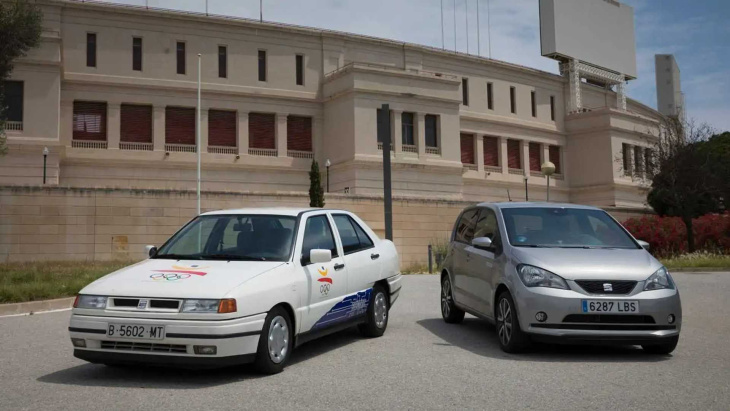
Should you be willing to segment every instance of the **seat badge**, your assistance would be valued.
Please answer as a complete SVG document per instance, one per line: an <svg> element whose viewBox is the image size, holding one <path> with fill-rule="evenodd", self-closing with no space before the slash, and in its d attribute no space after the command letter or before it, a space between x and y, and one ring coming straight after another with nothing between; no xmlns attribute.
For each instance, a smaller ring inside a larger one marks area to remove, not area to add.
<svg viewBox="0 0 730 411"><path fill-rule="evenodd" d="M140 299L137 306L137 309L142 310L146 309L148 301L149 300L144 299Z"/></svg>
<svg viewBox="0 0 730 411"><path fill-rule="evenodd" d="M610 283L604 283L603 286L604 291L607 292L613 292L612 284Z"/></svg>

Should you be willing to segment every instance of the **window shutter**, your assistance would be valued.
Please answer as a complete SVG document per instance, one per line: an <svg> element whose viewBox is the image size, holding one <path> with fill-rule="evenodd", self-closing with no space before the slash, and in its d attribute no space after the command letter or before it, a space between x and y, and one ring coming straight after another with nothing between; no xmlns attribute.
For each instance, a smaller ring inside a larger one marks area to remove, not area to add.
<svg viewBox="0 0 730 411"><path fill-rule="evenodd" d="M541 171L541 145L538 143L529 143L529 161L530 171L534 171L539 172Z"/></svg>
<svg viewBox="0 0 730 411"><path fill-rule="evenodd" d="M237 147L237 118L235 111L209 110L208 117L208 146L233 147Z"/></svg>
<svg viewBox="0 0 730 411"><path fill-rule="evenodd" d="M249 113L249 148L276 149L275 138L275 114Z"/></svg>
<svg viewBox="0 0 730 411"><path fill-rule="evenodd" d="M461 160L463 164L475 164L474 141L474 136L471 134L466 134L462 133L460 136L461 144Z"/></svg>
<svg viewBox="0 0 730 411"><path fill-rule="evenodd" d="M74 102L73 107L73 132L72 139L77 140L106 141L107 137L107 104L98 102Z"/></svg>
<svg viewBox="0 0 730 411"><path fill-rule="evenodd" d="M555 166L555 173L558 174L562 174L561 165L560 151L560 147L558 146L550 146L549 149L549 154L550 160Z"/></svg>
<svg viewBox="0 0 730 411"><path fill-rule="evenodd" d="M195 108L166 107L165 132L165 142L168 144L179 144L196 145L195 131L196 125L196 112Z"/></svg>
<svg viewBox="0 0 730 411"><path fill-rule="evenodd" d="M297 151L312 152L312 117L288 116L287 121L287 149Z"/></svg>
<svg viewBox="0 0 730 411"><path fill-rule="evenodd" d="M152 106L121 104L121 111L120 141L125 142L152 143Z"/></svg>
<svg viewBox="0 0 730 411"><path fill-rule="evenodd" d="M499 139L496 137L492 137L484 136L484 162L485 166L492 166L496 167L499 166Z"/></svg>
<svg viewBox="0 0 730 411"><path fill-rule="evenodd" d="M508 167L511 169L522 169L521 163L520 148L520 141L516 140L508 140Z"/></svg>

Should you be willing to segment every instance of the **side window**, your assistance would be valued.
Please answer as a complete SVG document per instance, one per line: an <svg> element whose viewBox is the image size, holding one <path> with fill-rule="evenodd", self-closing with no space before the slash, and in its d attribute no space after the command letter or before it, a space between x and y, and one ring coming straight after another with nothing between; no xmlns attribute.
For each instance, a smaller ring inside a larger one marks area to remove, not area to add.
<svg viewBox="0 0 730 411"><path fill-rule="evenodd" d="M373 247L373 242L364 231L353 219L346 215L332 215L343 244L343 250L345 254L348 254Z"/></svg>
<svg viewBox="0 0 730 411"><path fill-rule="evenodd" d="M498 234L498 229L496 217L495 213L489 209L481 209L476 225L473 237L487 237L494 241Z"/></svg>
<svg viewBox="0 0 730 411"><path fill-rule="evenodd" d="M351 218L348 217L354 228L358 236L360 243L361 249L365 249L370 248L375 246L372 240L365 232L359 224Z"/></svg>
<svg viewBox="0 0 730 411"><path fill-rule="evenodd" d="M477 209L472 209L464 212L459 220L455 230L454 240L458 242L469 244L474 236L474 232L476 220L479 210Z"/></svg>
<svg viewBox="0 0 730 411"><path fill-rule="evenodd" d="M319 215L307 219L304 233L302 251L303 262L308 263L309 256L311 249L327 249L331 250L333 259L338 256L338 254L332 231L328 221L326 215Z"/></svg>

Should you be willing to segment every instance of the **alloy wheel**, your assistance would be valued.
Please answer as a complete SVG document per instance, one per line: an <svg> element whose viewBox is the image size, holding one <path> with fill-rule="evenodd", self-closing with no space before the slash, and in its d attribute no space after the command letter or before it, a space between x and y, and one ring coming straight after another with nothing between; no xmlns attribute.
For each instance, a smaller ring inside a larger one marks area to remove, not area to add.
<svg viewBox="0 0 730 411"><path fill-rule="evenodd" d="M445 278L442 284L441 306L443 317L449 317L451 310L452 299L450 282L448 278Z"/></svg>
<svg viewBox="0 0 730 411"><path fill-rule="evenodd" d="M508 346L512 336L513 325L513 321L511 307L509 302L506 298L502 298L499 303L497 315L498 333L499 339L503 346Z"/></svg>

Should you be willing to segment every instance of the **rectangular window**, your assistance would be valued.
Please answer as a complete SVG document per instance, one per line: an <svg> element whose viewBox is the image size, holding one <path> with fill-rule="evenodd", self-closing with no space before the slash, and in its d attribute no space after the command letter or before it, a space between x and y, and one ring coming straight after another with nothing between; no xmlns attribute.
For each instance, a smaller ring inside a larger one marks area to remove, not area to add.
<svg viewBox="0 0 730 411"><path fill-rule="evenodd" d="M541 172L541 152L542 146L538 143L529 143L529 163L530 171Z"/></svg>
<svg viewBox="0 0 730 411"><path fill-rule="evenodd" d="M653 177L654 171L654 158L652 149L648 148L644 148L644 160L645 158L644 164L646 173L648 177Z"/></svg>
<svg viewBox="0 0 730 411"><path fill-rule="evenodd" d="M560 147L558 146L549 146L549 159L555 166L555 174L562 174Z"/></svg>
<svg viewBox="0 0 730 411"><path fill-rule="evenodd" d="M142 71L142 38L134 37L133 40L133 71Z"/></svg>
<svg viewBox="0 0 730 411"><path fill-rule="evenodd" d="M275 114L253 113L249 113L249 148L276 149L275 134L276 118Z"/></svg>
<svg viewBox="0 0 730 411"><path fill-rule="evenodd" d="M196 145L196 137L195 133L196 127L196 108L171 107L166 107L165 114L165 144L175 144Z"/></svg>
<svg viewBox="0 0 730 411"><path fill-rule="evenodd" d="M258 50L258 80L263 82L267 81L267 54L265 50Z"/></svg>
<svg viewBox="0 0 730 411"><path fill-rule="evenodd" d="M461 156L461 160L463 164L471 165L475 164L474 142L474 135L470 134L461 133L460 136Z"/></svg>
<svg viewBox="0 0 730 411"><path fill-rule="evenodd" d="M186 46L185 42L177 42L176 46L177 66L177 74L186 74Z"/></svg>
<svg viewBox="0 0 730 411"><path fill-rule="evenodd" d="M407 112L403 112L401 116L402 128L402 145L415 145L414 124L414 114Z"/></svg>
<svg viewBox="0 0 730 411"><path fill-rule="evenodd" d="M555 96L550 96L550 105L551 121L555 121Z"/></svg>
<svg viewBox="0 0 730 411"><path fill-rule="evenodd" d="M425 115L425 143L426 147L436 148L439 146L438 141L438 116L434 115Z"/></svg>
<svg viewBox="0 0 730 411"><path fill-rule="evenodd" d="M517 140L512 140L508 140L508 145L507 149L508 153L508 168L513 169L522 169L521 160L521 155L520 151L521 142Z"/></svg>
<svg viewBox="0 0 730 411"><path fill-rule="evenodd" d="M489 111L494 109L493 102L493 83L487 83L487 103Z"/></svg>
<svg viewBox="0 0 730 411"><path fill-rule="evenodd" d="M4 101L0 102L6 108L5 112L7 121L18 122L23 122L24 83L20 81L6 81L4 84Z"/></svg>
<svg viewBox="0 0 730 411"><path fill-rule="evenodd" d="M372 241L360 226L350 217L346 215L333 215L333 218L342 242L343 250L345 255L372 248L374 245Z"/></svg>
<svg viewBox="0 0 730 411"><path fill-rule="evenodd" d="M643 173L643 165L644 155L642 147L634 146L634 165L635 171L638 175Z"/></svg>
<svg viewBox="0 0 730 411"><path fill-rule="evenodd" d="M307 152L312 152L312 118L310 117L297 116L289 115L287 119L287 149L289 150Z"/></svg>
<svg viewBox="0 0 730 411"><path fill-rule="evenodd" d="M531 105L532 117L537 117L537 110L536 93L537 92L533 91L531 93Z"/></svg>
<svg viewBox="0 0 730 411"><path fill-rule="evenodd" d="M498 137L483 136L484 160L484 165L488 166L499 167L499 146L500 142Z"/></svg>
<svg viewBox="0 0 730 411"><path fill-rule="evenodd" d="M631 148L629 144L623 143L622 146L622 157L623 163L622 161L623 170L624 174L628 176L632 174L631 153Z"/></svg>
<svg viewBox="0 0 730 411"><path fill-rule="evenodd" d="M462 101L464 106L468 106L469 104L469 96L468 83L468 79L466 78L462 78Z"/></svg>
<svg viewBox="0 0 730 411"><path fill-rule="evenodd" d="M296 85L304 85L304 56L302 55L296 55L295 57L296 81Z"/></svg>
<svg viewBox="0 0 730 411"><path fill-rule="evenodd" d="M120 127L120 141L124 142L149 143L153 143L153 136L152 132L153 122L152 118L153 110L152 106L142 105L121 104Z"/></svg>
<svg viewBox="0 0 730 411"><path fill-rule="evenodd" d="M515 87L510 87L510 109L512 114L516 113L516 91Z"/></svg>
<svg viewBox="0 0 730 411"><path fill-rule="evenodd" d="M218 68L219 72L218 74L220 78L227 78L227 46L218 46Z"/></svg>
<svg viewBox="0 0 730 411"><path fill-rule="evenodd" d="M208 113L208 146L225 147L237 147L237 115L236 111L220 110L216 110L210 109Z"/></svg>
<svg viewBox="0 0 730 411"><path fill-rule="evenodd" d="M73 125L72 140L106 141L107 135L107 104L104 102L85 102L75 101L73 104Z"/></svg>
<svg viewBox="0 0 730 411"><path fill-rule="evenodd" d="M312 249L323 249L330 250L333 258L338 257L338 251L330 225L326 215L313 216L307 219L305 226L302 249L301 264L306 265L310 264L310 253Z"/></svg>
<svg viewBox="0 0 730 411"><path fill-rule="evenodd" d="M86 63L87 67L96 67L97 64L96 59L96 33L87 33L87 59Z"/></svg>

